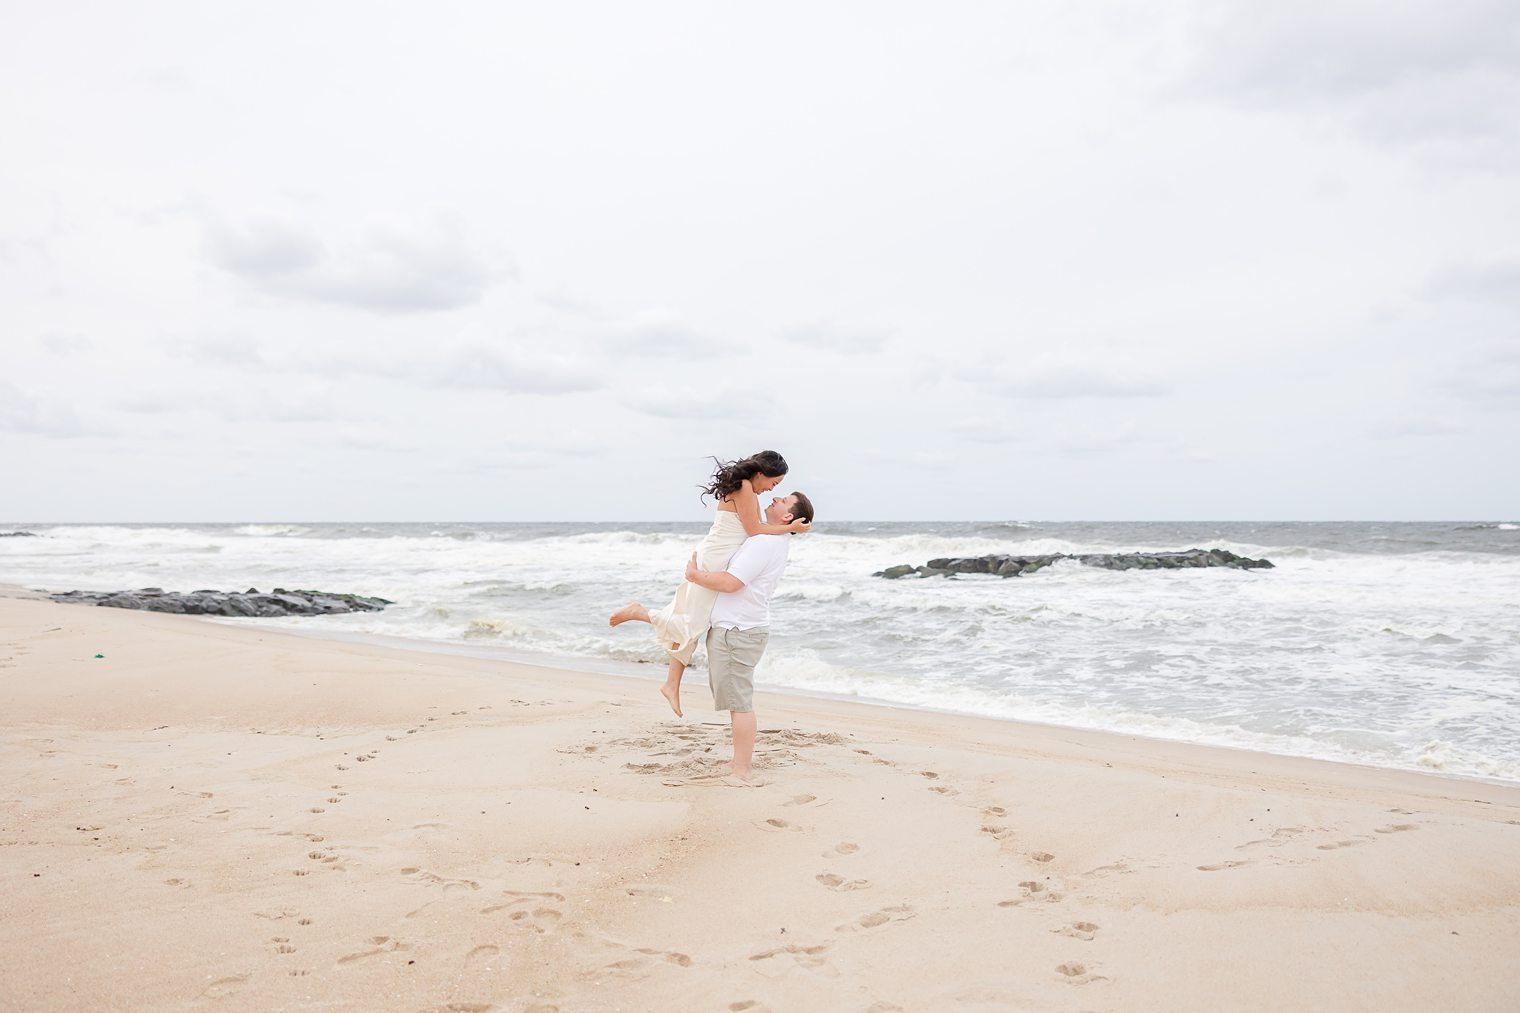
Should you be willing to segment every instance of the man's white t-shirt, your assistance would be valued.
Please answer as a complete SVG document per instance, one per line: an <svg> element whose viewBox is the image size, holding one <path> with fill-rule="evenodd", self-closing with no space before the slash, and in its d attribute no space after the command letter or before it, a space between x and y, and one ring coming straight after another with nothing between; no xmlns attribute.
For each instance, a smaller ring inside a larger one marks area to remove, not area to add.
<svg viewBox="0 0 1520 1013"><path fill-rule="evenodd" d="M730 629L747 630L769 625L769 600L779 583L785 568L791 535L760 534L749 537L735 553L726 570L745 583L739 591L719 593L712 611L710 626Z"/></svg>

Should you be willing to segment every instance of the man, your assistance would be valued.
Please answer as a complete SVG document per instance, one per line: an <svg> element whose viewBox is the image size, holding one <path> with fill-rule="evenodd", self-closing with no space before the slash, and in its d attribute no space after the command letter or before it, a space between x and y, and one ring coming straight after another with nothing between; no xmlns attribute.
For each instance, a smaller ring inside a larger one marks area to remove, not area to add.
<svg viewBox="0 0 1520 1013"><path fill-rule="evenodd" d="M697 569L695 552L687 563L686 580L719 593L714 605L706 642L710 682L716 709L730 711L734 756L730 766L734 775L746 779L752 777L756 721L753 704L753 672L765 649L769 633L769 603L785 568L791 535L760 534L749 537L734 554L725 571L704 571ZM773 499L764 512L767 521L781 526L802 518L811 524L814 514L812 504L803 493L795 492Z"/></svg>

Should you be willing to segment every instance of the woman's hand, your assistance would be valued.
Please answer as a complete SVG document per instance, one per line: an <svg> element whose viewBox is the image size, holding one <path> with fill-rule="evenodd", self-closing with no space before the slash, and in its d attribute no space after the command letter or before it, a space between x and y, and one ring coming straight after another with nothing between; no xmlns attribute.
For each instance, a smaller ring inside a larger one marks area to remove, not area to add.
<svg viewBox="0 0 1520 1013"><path fill-rule="evenodd" d="M697 565L697 553L693 552L685 568L685 579L689 581L693 581L696 574L700 572Z"/></svg>
<svg viewBox="0 0 1520 1013"><path fill-rule="evenodd" d="M799 519L791 522L786 526L786 530L790 533L804 533L810 531L810 522L803 519Z"/></svg>

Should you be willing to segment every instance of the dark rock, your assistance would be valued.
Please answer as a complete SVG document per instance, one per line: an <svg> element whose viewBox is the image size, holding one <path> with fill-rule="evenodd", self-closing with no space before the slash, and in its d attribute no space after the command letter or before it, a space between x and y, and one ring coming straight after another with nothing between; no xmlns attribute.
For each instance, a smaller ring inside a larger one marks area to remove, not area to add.
<svg viewBox="0 0 1520 1013"><path fill-rule="evenodd" d="M1031 557L1000 554L977 557L949 557L930 559L926 565L915 567L904 563L873 574L895 580L914 572L921 576L951 576L963 573L984 573L1007 577L1029 575L1061 559L1073 559L1085 565L1116 571L1191 568L1224 567L1243 569L1271 569L1274 565L1266 559L1252 559L1218 548L1205 550L1195 548L1183 551L1147 553L1089 554L1051 554Z"/></svg>
<svg viewBox="0 0 1520 1013"><path fill-rule="evenodd" d="M38 537L35 533L29 532L20 531L16 532L0 532L0 537Z"/></svg>
<svg viewBox="0 0 1520 1013"><path fill-rule="evenodd" d="M165 592L160 588L145 588L134 591L108 592L70 591L49 596L55 601L180 614L270 618L295 615L321 615L361 611L377 611L394 602L385 599L342 593L277 589L274 594L260 594L251 588L245 593L203 590L186 593Z"/></svg>

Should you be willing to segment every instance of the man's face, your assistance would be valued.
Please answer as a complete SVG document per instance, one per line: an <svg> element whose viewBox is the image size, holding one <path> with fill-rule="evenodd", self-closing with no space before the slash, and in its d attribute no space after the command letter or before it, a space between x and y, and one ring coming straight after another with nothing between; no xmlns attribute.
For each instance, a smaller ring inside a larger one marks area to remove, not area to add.
<svg viewBox="0 0 1520 1013"><path fill-rule="evenodd" d="M788 524L795 516L795 509L797 500L795 495L773 497L765 512L767 522L775 524Z"/></svg>

